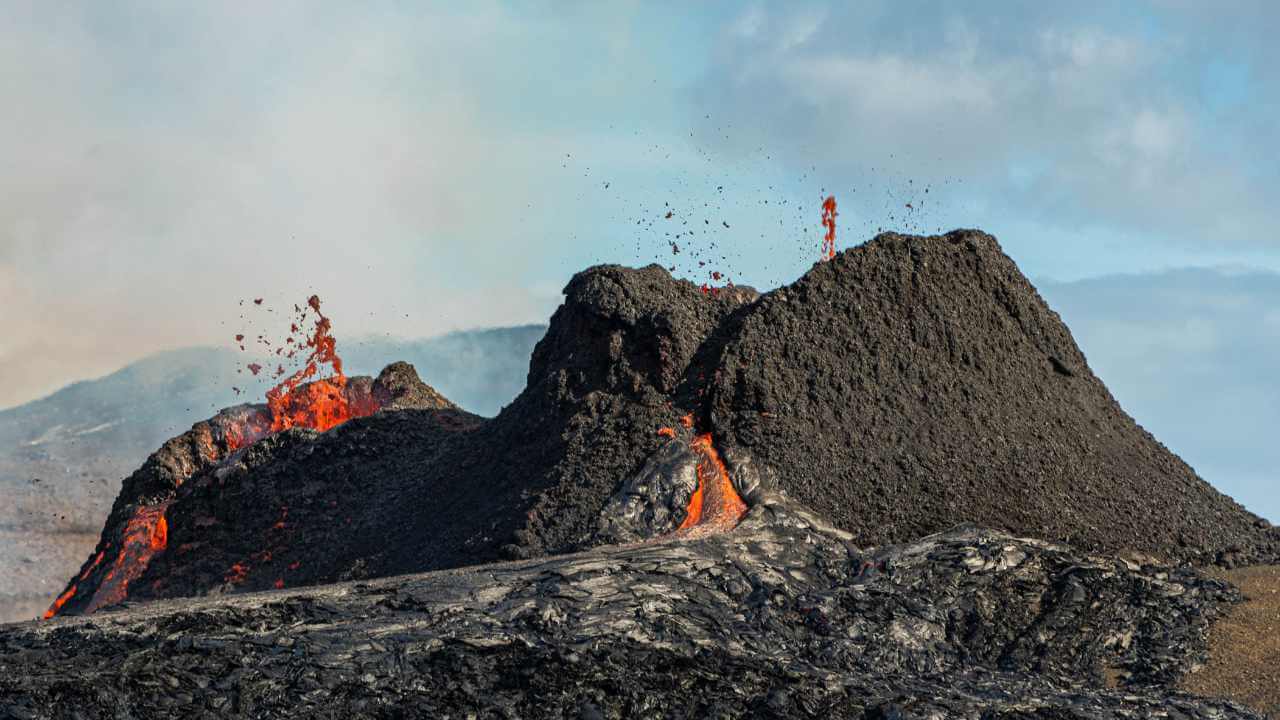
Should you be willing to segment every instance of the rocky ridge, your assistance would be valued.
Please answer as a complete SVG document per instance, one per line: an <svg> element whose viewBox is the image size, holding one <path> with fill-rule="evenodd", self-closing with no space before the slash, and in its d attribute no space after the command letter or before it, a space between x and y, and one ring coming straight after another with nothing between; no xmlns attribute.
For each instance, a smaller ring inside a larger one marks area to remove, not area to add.
<svg viewBox="0 0 1280 720"><path fill-rule="evenodd" d="M217 418L166 445L121 492L125 503L164 504L168 543L129 584L128 602L237 593L222 599L178 600L0 632L0 642L31 671L3 688L32 710L51 702L90 715L112 704L276 714L302 711L393 715L397 707L444 715L478 707L486 717L525 716L545 707L584 717L756 715L862 717L934 717L995 712L999 717L1252 717L1241 708L1178 693L1175 683L1202 662L1206 629L1238 595L1189 567L1195 563L1275 562L1278 531L1216 491L1126 415L1092 372L1067 330L990 236L971 230L928 238L885 234L819 265L794 284L762 295L746 287L706 292L658 268L596 267L577 275L533 354L526 390L492 421L468 414L406 380L397 392L420 397L322 433L290 429L229 454L216 451ZM699 482L695 434L714 445L750 511L742 525L724 534L678 532ZM134 664L141 685L111 669L128 652L154 652L154 665ZM286 595L243 595L244 591L324 585ZM102 672L118 678L110 691L91 687Z"/></svg>

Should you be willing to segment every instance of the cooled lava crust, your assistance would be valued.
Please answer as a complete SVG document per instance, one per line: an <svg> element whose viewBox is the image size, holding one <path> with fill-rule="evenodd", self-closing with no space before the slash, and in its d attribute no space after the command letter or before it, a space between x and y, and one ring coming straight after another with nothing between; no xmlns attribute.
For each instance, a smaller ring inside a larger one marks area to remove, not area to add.
<svg viewBox="0 0 1280 720"><path fill-rule="evenodd" d="M306 391L360 411L326 432L273 428L260 405L231 408L168 442L125 482L97 549L55 604L52 621L0 627L0 717L498 717L1121 718L1258 718L1250 709L1176 690L1205 660L1207 630L1241 595L1190 565L1277 562L1277 531L1213 489L1126 415L1091 371L1067 329L988 234L965 230L929 238L885 234L818 265L796 283L761 296L747 287L706 292L657 268L594 267L576 275L531 358L527 388L491 421L458 409L397 362L379 375Z"/></svg>
<svg viewBox="0 0 1280 720"><path fill-rule="evenodd" d="M707 292L656 267L598 266L577 274L532 355L526 389L491 421L455 408L403 368L377 381L383 409L323 433L289 429L230 454L218 447L217 418L170 442L125 484L102 541L108 550L121 540L128 507L165 502L165 542L127 586L130 601L329 583L581 551L618 539L600 520L602 509L669 439L658 432L687 422L726 457L752 458L778 490L830 521L863 547L907 541L966 522L1095 551L1136 553L1173 562L1252 562L1276 557L1276 532L1208 484L1134 422L1093 374L1067 329L989 234L964 229L934 238L885 234L817 265L796 283L763 295L743 286ZM106 573L90 558L63 613L83 612Z"/></svg>

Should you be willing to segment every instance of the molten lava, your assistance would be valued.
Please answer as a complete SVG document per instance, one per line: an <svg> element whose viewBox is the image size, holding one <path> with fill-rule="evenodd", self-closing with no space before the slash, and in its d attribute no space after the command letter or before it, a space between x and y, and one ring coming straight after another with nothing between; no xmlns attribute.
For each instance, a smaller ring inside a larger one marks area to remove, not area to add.
<svg viewBox="0 0 1280 720"><path fill-rule="evenodd" d="M99 565L100 565L105 556L105 549L99 552L91 565L82 572L78 579L82 581L87 578L92 571Z"/></svg>
<svg viewBox="0 0 1280 720"><path fill-rule="evenodd" d="M342 361L337 352L330 319L321 312L321 300L315 294L308 299L305 308L295 307L302 315L291 327L291 332L300 332L300 324L310 310L316 315L313 331L304 339L287 338L283 345L309 349L309 353L300 368L266 392L267 406L266 411L227 428L224 434L228 452L233 452L269 434L296 427L325 431L356 417L371 415L379 409L379 404L371 397L354 396L348 390L348 380L343 371ZM333 371L329 377L312 380L326 364ZM256 362L247 366L255 376L263 369ZM281 365L274 374L278 377L284 375L286 370ZM286 356L292 358L296 350L290 350ZM264 338L259 341L270 346Z"/></svg>
<svg viewBox="0 0 1280 720"><path fill-rule="evenodd" d="M271 426L271 418L268 413L263 412L254 414L240 422L228 423L223 429L223 435L227 453L231 453L256 441L269 433Z"/></svg>
<svg viewBox="0 0 1280 720"><path fill-rule="evenodd" d="M48 608L41 618L46 619L52 618L70 598L74 596L77 590L76 584L72 584L65 592L56 598L54 602L49 609Z"/></svg>
<svg viewBox="0 0 1280 720"><path fill-rule="evenodd" d="M247 565L242 563L236 562L224 575L224 581L233 584L238 584L244 581L248 574L249 569Z"/></svg>
<svg viewBox="0 0 1280 720"><path fill-rule="evenodd" d="M705 433L692 440L691 447L702 456L697 465L698 485L690 499L685 519L676 532L692 533L702 531L726 531L735 527L747 511L747 506L734 487L726 467L712 443L711 433Z"/></svg>
<svg viewBox="0 0 1280 720"><path fill-rule="evenodd" d="M826 229L821 252L821 260L832 260L835 255L836 221L836 201L834 196L830 196L822 203L822 224Z"/></svg>
<svg viewBox="0 0 1280 720"><path fill-rule="evenodd" d="M123 532L122 547L110 571L99 585L93 597L85 609L85 613L90 613L101 607L117 604L127 597L129 583L142 575L154 555L166 549L168 536L165 512L168 506L167 502L156 505L140 507L128 521ZM56 603L52 609L55 613L60 604Z"/></svg>
<svg viewBox="0 0 1280 720"><path fill-rule="evenodd" d="M322 431L327 430L350 419L352 413L344 391L347 381L342 369L342 362L336 351L336 341L331 332L331 321L320 311L320 299L314 294L306 303L317 315L314 331L306 341L306 346L311 349L304 366L267 392L268 406L272 416L270 432L276 432L292 427L307 427ZM304 381L316 375L321 366L329 364L333 371L332 377L316 381L300 387Z"/></svg>

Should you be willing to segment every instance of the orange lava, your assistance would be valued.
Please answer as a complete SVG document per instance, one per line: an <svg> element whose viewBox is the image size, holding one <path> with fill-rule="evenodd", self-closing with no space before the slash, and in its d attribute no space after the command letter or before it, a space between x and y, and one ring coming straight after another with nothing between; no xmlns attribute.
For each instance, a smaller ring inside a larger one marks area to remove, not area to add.
<svg viewBox="0 0 1280 720"><path fill-rule="evenodd" d="M99 552L95 558L94 562L82 572L79 578L82 582L101 562L105 556L105 549Z"/></svg>
<svg viewBox="0 0 1280 720"><path fill-rule="evenodd" d="M831 260L835 257L836 217L836 201L834 196L830 196L822 203L822 225L827 229L823 242L821 256L821 260Z"/></svg>
<svg viewBox="0 0 1280 720"><path fill-rule="evenodd" d="M160 551L165 549L167 545L167 521L163 514L161 514L150 536L150 546L153 551Z"/></svg>
<svg viewBox="0 0 1280 720"><path fill-rule="evenodd" d="M686 428L692 428L694 423L693 422L693 417L692 413L686 415L681 417L679 421L682 426Z"/></svg>
<svg viewBox="0 0 1280 720"><path fill-rule="evenodd" d="M693 440L691 447L703 456L697 466L698 486L689 501L686 518L676 531L692 532L700 529L727 531L735 527L747 511L747 506L733 486L727 468L712 443L711 433L704 433Z"/></svg>
<svg viewBox="0 0 1280 720"><path fill-rule="evenodd" d="M673 438L677 435L673 427L661 427L657 432L658 435L664 437Z"/></svg>
<svg viewBox="0 0 1280 720"><path fill-rule="evenodd" d="M90 613L101 607L117 604L128 596L128 584L143 574L153 557L167 547L167 522L165 515L168 502L156 505L140 507L127 522L123 534L122 548L106 578L100 583L93 597L84 612Z"/></svg>
<svg viewBox="0 0 1280 720"><path fill-rule="evenodd" d="M236 584L242 583L247 576L249 567L241 563L235 563L227 572L224 576L224 581L229 583Z"/></svg>
<svg viewBox="0 0 1280 720"><path fill-rule="evenodd" d="M224 428L224 439L228 454L253 443L265 436L270 431L270 417L263 413L251 417L242 423L229 423Z"/></svg>
<svg viewBox="0 0 1280 720"><path fill-rule="evenodd" d="M64 593L57 598L49 609L43 614L42 619L48 619L53 617L70 598L74 596L77 590L77 586L73 583Z"/></svg>
<svg viewBox="0 0 1280 720"><path fill-rule="evenodd" d="M298 322L311 310L317 317L310 335L304 339L287 338L283 345L310 349L302 367L266 392L267 409L262 417L254 417L225 431L228 452L232 452L272 433L295 427L302 427L325 431L356 417L371 415L380 408L372 398L352 399L348 393L348 380L343 371L342 361L337 352L330 319L321 312L321 302L318 296L312 294L304 308L294 307L301 313ZM331 376L313 380L326 365L331 369ZM247 366L255 376L262 369L255 362ZM274 373L278 377L286 373L282 365ZM297 322L291 325L291 332L301 331ZM293 358L295 350L290 350L285 357ZM263 344L271 344L262 338Z"/></svg>
<svg viewBox="0 0 1280 720"><path fill-rule="evenodd" d="M320 298L313 294L306 303L317 315L314 332L305 342L311 350L304 366L267 392L267 401L272 416L271 433L293 427L306 427L324 431L344 422L353 416L344 392L347 381L342 369L342 362L336 351L336 341L331 332L331 322L320 310ZM333 376L301 387L303 382L316 375L322 365L331 365Z"/></svg>

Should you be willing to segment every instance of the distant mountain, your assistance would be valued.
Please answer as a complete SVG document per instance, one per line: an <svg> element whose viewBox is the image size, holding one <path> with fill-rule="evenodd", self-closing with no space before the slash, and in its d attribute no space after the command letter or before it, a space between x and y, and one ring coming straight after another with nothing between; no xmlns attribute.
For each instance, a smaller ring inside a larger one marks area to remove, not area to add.
<svg viewBox="0 0 1280 720"><path fill-rule="evenodd" d="M421 340L367 339L339 343L339 347L349 374L375 375L392 360L403 360L415 366L422 380L468 411L485 416L493 416L524 388L533 347L546 331L546 325L534 325L459 332Z"/></svg>
<svg viewBox="0 0 1280 720"><path fill-rule="evenodd" d="M31 617L43 611L58 587L91 550L122 479L164 441L228 405L261 400L266 383L252 383L240 369L248 358L236 350L199 347L156 353L102 378L74 383L44 398L0 412L0 576L8 580L0 590L0 622ZM375 374L391 361L403 360L414 364L423 380L466 409L481 415L494 415L524 387L531 350L546 329L542 325L457 332L434 338L411 340L372 338L338 342L348 375Z"/></svg>

